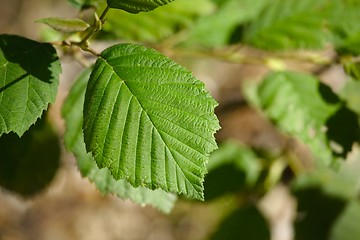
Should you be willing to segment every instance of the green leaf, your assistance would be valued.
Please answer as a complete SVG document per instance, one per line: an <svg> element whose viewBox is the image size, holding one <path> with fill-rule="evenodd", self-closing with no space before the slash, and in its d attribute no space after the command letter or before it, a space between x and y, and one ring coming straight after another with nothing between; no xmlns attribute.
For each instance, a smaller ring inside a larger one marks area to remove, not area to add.
<svg viewBox="0 0 360 240"><path fill-rule="evenodd" d="M356 233L355 225L350 222L357 223L358 215L358 198L360 190L360 180L359 176L360 166L360 150L357 145L345 161L340 162L340 167L338 171L328 168L316 169L301 175L296 178L292 185L292 190L297 199L299 216L295 224L296 238L300 240L305 239L313 240L324 239L346 239L341 231L345 229L346 234Z"/></svg>
<svg viewBox="0 0 360 240"><path fill-rule="evenodd" d="M193 0L189 2L188 0L178 0L173 3L162 7L153 11L142 13L135 15L124 11L110 10L108 13L108 18L107 22L103 27L103 29L108 36L125 39L138 41L157 42L175 33L192 26L197 18L208 13L213 10L213 5L207 0Z"/></svg>
<svg viewBox="0 0 360 240"><path fill-rule="evenodd" d="M218 120L214 114L214 108L218 103L204 90L204 84L192 76L190 72L166 57L152 49L148 49L140 45L128 44L120 44L112 47L102 52L94 67L87 89L84 107L84 117L83 130L87 151L91 152L100 168L108 167L115 179L125 178L134 186L143 186L152 189L160 188L166 191L182 193L191 198L203 199L203 180L209 153L218 148L213 135L219 128Z"/></svg>
<svg viewBox="0 0 360 240"><path fill-rule="evenodd" d="M319 163L327 165L331 163L332 155L326 139L325 126L327 120L338 108L338 104L330 104L323 99L320 93L321 85L319 80L310 75L292 72L275 72L267 75L258 90L259 101L266 115L275 122L281 129L290 134L299 138L310 147L313 153L320 161Z"/></svg>
<svg viewBox="0 0 360 240"><path fill-rule="evenodd" d="M297 200L297 212L299 213L298 220L294 223L295 236L294 240L310 240L329 239L331 228L336 220L340 215L346 205L346 201L343 199L323 193L320 189L312 188L307 188L296 191L294 194Z"/></svg>
<svg viewBox="0 0 360 240"><path fill-rule="evenodd" d="M107 3L110 8L122 9L130 13L134 13L145 12L150 11L156 8L167 4L173 1L174 0L107 0Z"/></svg>
<svg viewBox="0 0 360 240"><path fill-rule="evenodd" d="M1 154L0 161L0 186L5 188L25 197L29 197L38 193L46 188L55 175L60 164L60 152L59 141L57 136L49 124L46 120L40 119L20 138L14 133L5 134L0 137L0 150Z"/></svg>
<svg viewBox="0 0 360 240"><path fill-rule="evenodd" d="M326 124L327 128L327 136L330 141L335 148L333 150L336 155L346 158L346 155L352 150L353 144L360 141L360 135L359 116L354 112L347 108L348 107L343 106L332 116L328 120Z"/></svg>
<svg viewBox="0 0 360 240"><path fill-rule="evenodd" d="M106 1L104 0L68 0L69 3L75 7L79 9L84 9L88 8L95 7L95 8L99 6L101 2L102 3Z"/></svg>
<svg viewBox="0 0 360 240"><path fill-rule="evenodd" d="M222 222L218 229L213 235L210 239L213 240L235 239L262 240L270 240L270 230L268 224L266 220L259 210L254 206L246 206L236 210Z"/></svg>
<svg viewBox="0 0 360 240"><path fill-rule="evenodd" d="M22 37L9 35L0 35L0 129L0 136L4 133L14 132L20 136L42 115L43 110L47 109L49 103L53 103L56 97L59 78L61 69L59 60L55 50L50 44L33 41Z"/></svg>
<svg viewBox="0 0 360 240"><path fill-rule="evenodd" d="M325 43L329 41L329 35L324 29L324 25L326 22L328 15L328 10L333 8L332 7L333 0L319 0L315 1L311 0L304 0L300 1L296 0L274 0L269 7L265 8L262 14L246 28L244 38L245 42L257 47L271 50L284 49L311 48L319 48L323 47Z"/></svg>
<svg viewBox="0 0 360 240"><path fill-rule="evenodd" d="M269 2L265 0L259 0L255 1L249 0L229 0L227 1L223 1L216 11L207 16L200 18L198 22L191 27L188 39L185 41L189 44L200 44L211 47L215 47L224 46L228 44L237 27L257 17L259 13Z"/></svg>
<svg viewBox="0 0 360 240"><path fill-rule="evenodd" d="M90 25L84 21L80 19L67 19L51 17L52 18L45 18L37 20L37 22L46 24L47 25L58 31L65 32L78 32L85 31Z"/></svg>
<svg viewBox="0 0 360 240"><path fill-rule="evenodd" d="M330 238L328 239L333 240L356 240L359 238L360 234L360 229L358 226L358 224L360 220L360 204L358 200L356 202L355 200L349 202L346 207L341 214L337 219L333 225L331 229Z"/></svg>
<svg viewBox="0 0 360 240"><path fill-rule="evenodd" d="M340 93L340 98L346 102L347 107L355 112L359 115L360 115L360 81L350 78L348 80L343 88Z"/></svg>
<svg viewBox="0 0 360 240"><path fill-rule="evenodd" d="M130 199L136 203L143 205L149 204L168 214L171 210L176 200L176 196L165 192L159 189L155 190L150 190L142 187L136 188L132 187L131 184L123 180L114 180L108 169L104 168L100 170L97 166L93 158L90 153L86 153L85 143L84 143L82 130L83 106L86 88L90 75L91 69L87 69L79 76L71 90L63 106L62 113L66 123L66 131L64 135L64 139L67 149L75 154L77 160L77 164L81 174L95 184L98 189L104 194L112 193L123 199Z"/></svg>
<svg viewBox="0 0 360 240"><path fill-rule="evenodd" d="M235 142L229 141L220 145L218 150L214 151L210 156L208 167L209 172L206 176L204 185L205 187L205 199L208 200L221 196L228 193L236 193L254 187L260 176L262 168L261 164L255 153L250 149Z"/></svg>
<svg viewBox="0 0 360 240"><path fill-rule="evenodd" d="M333 10L330 14L329 21L329 28L333 34L334 42L335 47L337 51L344 54L360 55L360 49L359 45L360 41L360 27L358 23L360 20L359 12L360 10L360 2L356 0L354 1L347 1L345 2L341 1L337 1L337 5L334 5Z"/></svg>

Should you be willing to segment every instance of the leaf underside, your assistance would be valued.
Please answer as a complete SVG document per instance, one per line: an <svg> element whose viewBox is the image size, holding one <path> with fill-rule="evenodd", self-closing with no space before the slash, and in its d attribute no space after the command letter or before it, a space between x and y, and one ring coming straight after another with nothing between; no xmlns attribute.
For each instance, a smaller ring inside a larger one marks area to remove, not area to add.
<svg viewBox="0 0 360 240"><path fill-rule="evenodd" d="M91 152L100 168L108 168L115 179L123 178L130 182L134 187L142 186L152 189L160 188L169 192L176 192L195 199L203 199L203 180L209 153L218 148L213 135L219 128L218 120L214 114L214 109L217 103L204 89L204 84L192 76L189 71L154 50L133 44L119 44L104 51L96 62L87 88L84 106L84 117L83 130L87 151Z"/></svg>
<svg viewBox="0 0 360 240"><path fill-rule="evenodd" d="M86 152L86 150L83 138L82 127L83 116L82 112L85 95L86 86L90 75L91 70L87 68L80 76L72 88L63 106L62 113L66 123L66 131L64 135L65 144L68 150L75 154L77 161L77 165L82 175L87 178L96 185L97 188L104 194L112 193L123 199L129 199L141 205L148 204L153 206L166 213L170 212L176 200L176 196L159 189L155 190L140 187L135 189L132 185L125 180L121 179L116 181L110 173L108 169L104 168L100 170L97 166L91 154Z"/></svg>
<svg viewBox="0 0 360 240"><path fill-rule="evenodd" d="M107 0L107 3L110 8L122 9L130 13L134 13L145 12L150 11L156 8L167 4L175 0Z"/></svg>
<svg viewBox="0 0 360 240"><path fill-rule="evenodd" d="M43 110L47 109L49 103L53 103L56 96L59 78L61 70L60 63L55 50L50 44L44 43L39 43L22 37L10 35L0 35L0 130L0 136L4 133L14 132L20 136L42 115Z"/></svg>

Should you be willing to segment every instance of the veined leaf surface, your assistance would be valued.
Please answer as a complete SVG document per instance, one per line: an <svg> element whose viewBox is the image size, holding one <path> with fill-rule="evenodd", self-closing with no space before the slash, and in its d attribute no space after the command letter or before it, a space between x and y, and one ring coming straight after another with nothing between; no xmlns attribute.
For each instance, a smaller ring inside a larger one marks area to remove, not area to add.
<svg viewBox="0 0 360 240"><path fill-rule="evenodd" d="M160 6L161 6L165 5L175 0L107 0L107 5L111 8L121 9L131 13L135 13L144 12L150 11Z"/></svg>
<svg viewBox="0 0 360 240"><path fill-rule="evenodd" d="M87 68L79 77L76 81L65 102L62 111L64 117L66 122L66 131L64 135L64 138L67 149L72 152L76 156L78 168L83 176L89 178L90 181L93 182L100 191L105 194L110 193L114 194L123 199L129 199L141 205L148 204L153 206L164 212L169 213L171 210L176 200L176 195L169 193L167 193L160 189L152 190L140 187L136 188L132 187L130 183L123 179L115 180L107 168L99 169L97 166L91 154L86 152L82 129L83 116L82 112L86 88L87 83L89 79L91 70Z"/></svg>
<svg viewBox="0 0 360 240"><path fill-rule="evenodd" d="M204 84L192 76L189 71L154 50L139 45L129 44L120 44L112 47L102 52L93 69L87 89L84 106L84 117L83 130L87 151L91 152L100 168L108 168L116 180L122 178L128 180L134 187L143 186L152 189L160 188L166 191L181 193L191 198L198 199L203 199L203 180L209 153L218 148L213 135L220 127L213 110L217 104L204 88Z"/></svg>
<svg viewBox="0 0 360 240"><path fill-rule="evenodd" d="M53 103L56 97L59 77L61 70L60 63L56 51L50 44L37 42L32 40L17 36L11 35L0 35L0 131L0 136L4 133L14 132L20 136L42 115L43 110L47 109L49 103Z"/></svg>

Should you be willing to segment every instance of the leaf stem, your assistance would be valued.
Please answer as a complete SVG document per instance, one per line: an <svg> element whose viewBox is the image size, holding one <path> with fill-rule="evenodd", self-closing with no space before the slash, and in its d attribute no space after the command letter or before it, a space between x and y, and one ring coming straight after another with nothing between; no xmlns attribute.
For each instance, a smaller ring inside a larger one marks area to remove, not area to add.
<svg viewBox="0 0 360 240"><path fill-rule="evenodd" d="M81 40L80 45L85 44L94 34L102 29L102 25L105 24L106 20L105 17L110 8L111 7L107 6L102 13L99 19L95 12L95 21L93 25L88 28L90 29L89 31L85 37Z"/></svg>

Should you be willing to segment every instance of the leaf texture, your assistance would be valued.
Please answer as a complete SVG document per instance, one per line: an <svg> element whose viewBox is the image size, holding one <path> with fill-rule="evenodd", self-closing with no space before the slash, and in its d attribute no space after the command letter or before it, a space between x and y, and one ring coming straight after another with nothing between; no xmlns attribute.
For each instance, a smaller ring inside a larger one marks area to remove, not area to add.
<svg viewBox="0 0 360 240"><path fill-rule="evenodd" d="M144 12L150 11L160 6L166 5L167 4L173 1L174 0L107 0L107 5L111 8L121 9L131 13L135 13Z"/></svg>
<svg viewBox="0 0 360 240"><path fill-rule="evenodd" d="M119 44L104 51L96 62L87 88L84 109L84 117L83 130L87 151L91 152L100 168L108 168L116 180L122 178L128 180L134 187L143 186L152 189L161 188L166 191L179 193L195 199L203 199L203 180L209 153L218 148L213 135L220 127L213 110L218 103L204 90L204 84L192 76L190 72L154 50L139 45L129 44Z"/></svg>
<svg viewBox="0 0 360 240"><path fill-rule="evenodd" d="M0 136L4 133L14 132L20 136L42 115L43 110L47 109L49 103L53 103L55 100L61 68L59 60L56 51L50 44L38 42L21 37L12 35L0 35L0 131Z"/></svg>
<svg viewBox="0 0 360 240"><path fill-rule="evenodd" d="M320 161L321 165L329 165L332 158L331 152L326 140L325 126L327 119L337 110L339 106L335 104L330 104L323 99L319 92L320 83L317 79L310 75L292 72L275 72L267 76L264 81L258 89L258 94L261 106L269 118L275 121L280 128L288 133L298 137L309 146L313 153Z"/></svg>
<svg viewBox="0 0 360 240"><path fill-rule="evenodd" d="M159 189L155 190L140 187L136 188L132 187L130 183L123 179L115 180L110 173L108 169L104 168L100 170L97 166L91 154L86 152L86 150L82 131L83 113L83 106L86 88L91 71L91 69L87 69L79 76L71 90L63 106L62 113L65 119L66 125L66 131L64 135L65 144L68 150L74 153L76 157L78 167L82 175L87 178L96 185L97 188L104 194L112 193L123 199L129 199L138 204L145 205L151 205L166 213L170 212L176 200L176 196L173 194L167 193Z"/></svg>

